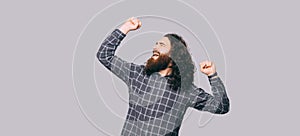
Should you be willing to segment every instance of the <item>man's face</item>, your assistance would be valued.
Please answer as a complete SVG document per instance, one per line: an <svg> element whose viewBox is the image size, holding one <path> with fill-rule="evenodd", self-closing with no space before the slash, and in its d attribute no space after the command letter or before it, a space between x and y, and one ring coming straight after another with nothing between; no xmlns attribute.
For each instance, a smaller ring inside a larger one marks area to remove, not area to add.
<svg viewBox="0 0 300 136"><path fill-rule="evenodd" d="M171 61L171 58L168 56L170 56L171 44L168 38L167 37L163 37L163 38L156 42L156 43L153 48L153 55L148 60L145 67L146 73L150 75L151 74L154 72L158 72L161 70L166 69Z"/></svg>
<svg viewBox="0 0 300 136"><path fill-rule="evenodd" d="M171 45L170 41L167 37L163 37L163 38L157 41L153 48L153 54L151 58L155 59L154 60L158 59L160 55L165 55L169 56L170 55Z"/></svg>

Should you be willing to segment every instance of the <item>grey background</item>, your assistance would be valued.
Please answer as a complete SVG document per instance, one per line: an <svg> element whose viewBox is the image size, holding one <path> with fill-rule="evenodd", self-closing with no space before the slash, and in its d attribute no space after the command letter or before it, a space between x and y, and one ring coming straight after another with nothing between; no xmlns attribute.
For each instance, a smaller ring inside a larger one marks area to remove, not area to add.
<svg viewBox="0 0 300 136"><path fill-rule="evenodd" d="M220 38L226 56L226 85L232 105L230 113L224 116L216 116L204 127L199 128L197 120L187 119L180 131L181 135L218 135L222 134L231 135L299 135L298 126L299 118L298 99L299 93L296 87L297 83L299 64L296 60L299 56L298 52L299 40L299 3L295 1L239 1L235 0L223 1L207 1L185 0L206 16ZM1 23L0 27L1 41L0 39L1 49L0 57L1 61L0 111L0 135L95 135L100 136L104 135L87 120L82 113L75 98L72 77L72 65L73 53L79 36L89 19L102 9L116 1L32 1L1 1L0 7ZM191 116L195 117L200 114L193 112ZM113 127L115 122L107 122Z"/></svg>
<svg viewBox="0 0 300 136"><path fill-rule="evenodd" d="M109 72L99 63L95 56L100 44L106 36L106 33L111 33L111 31L117 27L116 24L120 24L131 16L137 16L143 22L143 26L139 30L128 33L122 44L116 52L119 57L129 61L133 61L138 64L142 64L151 56L154 43L162 37L165 32L174 32L182 35L187 42L190 50L194 58L196 64L204 60L211 59L218 65L218 71L221 77L225 79L225 58L218 40L212 29L201 13L199 14L185 3L172 0L166 0L162 1L158 0L150 1L131 0L114 4L97 13L88 23L80 35L74 52L73 71L74 88L77 100L79 101L80 108L89 122L102 132L109 135L118 135L123 126L128 108L128 90L124 83ZM208 113L193 111L192 108L187 110L183 123L184 126L189 120L198 121L200 124L190 124L197 127L206 126L214 116ZM197 70L195 79L200 79L194 83L209 92L211 92L207 78ZM193 131L185 131L189 133L181 135L193 135Z"/></svg>

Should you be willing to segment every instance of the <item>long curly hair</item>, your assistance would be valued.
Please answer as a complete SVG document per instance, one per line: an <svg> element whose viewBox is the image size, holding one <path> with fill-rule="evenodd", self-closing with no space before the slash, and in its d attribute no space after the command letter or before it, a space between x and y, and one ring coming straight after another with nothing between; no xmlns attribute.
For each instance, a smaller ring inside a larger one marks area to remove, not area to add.
<svg viewBox="0 0 300 136"><path fill-rule="evenodd" d="M192 84L194 79L195 67L194 63L192 60L191 55L188 50L187 48L187 44L186 43L182 37L178 35L173 33L168 33L170 34L165 34L164 37L167 37L170 41L171 45L171 49L170 56L172 60L172 72L171 77L168 81L171 85L170 87L176 90L180 87L184 90L189 88Z"/></svg>

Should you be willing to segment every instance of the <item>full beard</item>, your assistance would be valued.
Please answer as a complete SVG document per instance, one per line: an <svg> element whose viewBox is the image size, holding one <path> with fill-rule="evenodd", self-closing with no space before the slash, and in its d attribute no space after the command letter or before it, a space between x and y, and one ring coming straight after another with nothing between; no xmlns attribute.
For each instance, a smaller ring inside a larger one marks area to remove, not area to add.
<svg viewBox="0 0 300 136"><path fill-rule="evenodd" d="M162 54L161 53L157 59L155 59L152 57L149 59L148 59L145 67L144 70L148 76L149 75L150 75L155 72L160 72L158 71L163 70L167 68L172 59L167 55Z"/></svg>

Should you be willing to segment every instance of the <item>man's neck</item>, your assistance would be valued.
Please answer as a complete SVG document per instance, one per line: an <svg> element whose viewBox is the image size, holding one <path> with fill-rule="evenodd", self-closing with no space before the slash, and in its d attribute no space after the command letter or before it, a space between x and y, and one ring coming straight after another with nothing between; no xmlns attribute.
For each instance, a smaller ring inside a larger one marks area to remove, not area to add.
<svg viewBox="0 0 300 136"><path fill-rule="evenodd" d="M172 72L172 68L167 68L163 70L161 70L160 69L159 74L164 77L165 76L170 75Z"/></svg>

